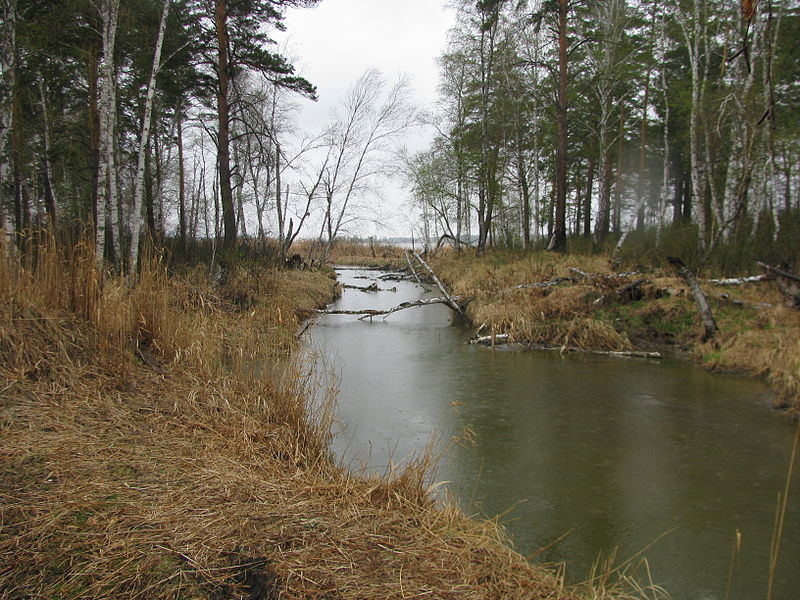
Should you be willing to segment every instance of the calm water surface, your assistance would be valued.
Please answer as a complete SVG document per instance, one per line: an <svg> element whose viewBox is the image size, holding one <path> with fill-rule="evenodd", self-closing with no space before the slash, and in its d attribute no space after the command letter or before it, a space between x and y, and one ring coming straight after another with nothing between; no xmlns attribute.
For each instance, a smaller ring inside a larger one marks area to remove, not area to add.
<svg viewBox="0 0 800 600"><path fill-rule="evenodd" d="M742 532L742 548L729 599L766 598L769 548L777 496L784 487L794 427L770 407L770 398L763 384L740 377L712 375L682 362L494 350L464 344L471 332L453 323L449 309L441 305L408 309L383 320L359 321L353 316L325 316L310 331L310 345L340 382L334 450L347 466L383 472L390 462L401 465L435 438L440 458L435 476L468 513L490 518L500 515L518 550L526 556L568 534L534 559L543 562L564 562L569 581L584 580L596 558L616 550L620 561L644 550L654 583L665 587L676 600L724 599L732 548L737 530ZM800 494L791 494L773 598L780 600L800 599ZM390 307L410 299L432 295L407 282L380 282L380 287L398 287L396 292L367 293L346 289L334 308ZM340 270L340 281L367 286L379 272Z"/></svg>

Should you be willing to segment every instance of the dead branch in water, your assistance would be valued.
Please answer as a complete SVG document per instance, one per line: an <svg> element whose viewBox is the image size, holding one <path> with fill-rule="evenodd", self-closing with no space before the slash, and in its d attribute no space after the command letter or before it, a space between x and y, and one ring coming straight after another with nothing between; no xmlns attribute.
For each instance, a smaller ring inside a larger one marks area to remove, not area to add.
<svg viewBox="0 0 800 600"><path fill-rule="evenodd" d="M414 252L413 254L429 273L447 301L446 303L463 318L464 314L461 308L454 300L447 291L432 269L421 257L418 253Z"/></svg>
<svg viewBox="0 0 800 600"><path fill-rule="evenodd" d="M396 287L390 288L379 288L377 283L373 283L367 286L360 286L343 283L339 285L341 285L343 289L354 289L365 292L377 292L381 291L396 292L397 288Z"/></svg>
<svg viewBox="0 0 800 600"><path fill-rule="evenodd" d="M652 359L662 359L661 353L650 351L635 351L637 350L624 351L588 350L575 347L552 346L533 344L527 344L526 349L533 349L554 351L575 353L579 352L606 355L611 356L645 358ZM497 334L475 337L469 340L469 344L478 344L488 346L493 346L504 345L514 343L513 338L507 334Z"/></svg>
<svg viewBox="0 0 800 600"><path fill-rule="evenodd" d="M449 298L441 297L406 302L389 309L364 309L354 310L332 309L314 309L310 311L317 314L328 315L359 315L359 320L381 316L385 318L391 314L398 311L418 306L424 306L436 304L446 304L452 307L452 304L461 299L461 296L447 297Z"/></svg>

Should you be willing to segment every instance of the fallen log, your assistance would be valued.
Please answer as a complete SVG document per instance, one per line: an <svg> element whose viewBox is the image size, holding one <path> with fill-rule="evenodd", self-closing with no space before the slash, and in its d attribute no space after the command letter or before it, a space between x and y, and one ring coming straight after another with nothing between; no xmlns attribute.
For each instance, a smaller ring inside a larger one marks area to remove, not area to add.
<svg viewBox="0 0 800 600"><path fill-rule="evenodd" d="M644 278L640 278L622 287L609 294L606 294L594 300L592 304L599 305L614 298L618 299L624 302L631 302L639 300L643 297L644 293L641 286L646 283L650 283L648 279Z"/></svg>
<svg viewBox="0 0 800 600"><path fill-rule="evenodd" d="M795 308L800 306L800 276L777 268L758 261L757 265L771 274L774 275L780 292L785 296L787 305Z"/></svg>
<svg viewBox="0 0 800 600"><path fill-rule="evenodd" d="M489 346L502 345L511 343L512 340L509 334L495 334L491 335L479 336L471 338L468 342L470 344L477 344Z"/></svg>
<svg viewBox="0 0 800 600"><path fill-rule="evenodd" d="M730 286L739 285L747 283L766 281L770 279L770 275L758 275L754 276L735 278L707 279L703 281L719 286Z"/></svg>
<svg viewBox="0 0 800 600"><path fill-rule="evenodd" d="M636 350L626 351L587 350L576 347L554 346L532 344L527 346L530 349L544 350L574 353L587 353L611 356L656 359L663 359L662 353L655 351L640 351Z"/></svg>
<svg viewBox="0 0 800 600"><path fill-rule="evenodd" d="M461 299L461 296L448 297L450 298L440 297L406 302L389 309L360 309L354 310L332 309L312 309L308 312L324 315L358 315L360 320L368 318L373 318L377 316L383 316L384 319L395 312L409 308L437 304L445 304L449 305L457 300Z"/></svg>
<svg viewBox="0 0 800 600"><path fill-rule="evenodd" d="M760 310L766 308L771 308L773 305L769 303L750 303L734 297L724 292L717 297L720 301L737 306L745 308L751 308L755 310Z"/></svg>
<svg viewBox="0 0 800 600"><path fill-rule="evenodd" d="M660 352L652 351L639 351L637 350L623 351L588 350L575 347L553 346L534 344L527 344L526 349L532 349L576 353L588 353L612 356L657 359L663 358ZM490 346L509 344L514 342L510 335L506 334L496 334L471 338L468 343Z"/></svg>
<svg viewBox="0 0 800 600"><path fill-rule="evenodd" d="M404 249L404 255L406 259L409 268L412 274L418 285L422 287L426 292L431 290L427 286L423 284L414 267L410 259L408 251Z"/></svg>
<svg viewBox="0 0 800 600"><path fill-rule="evenodd" d="M464 314L460 306L455 302L429 265L424 261L418 253L413 252L414 255L420 263L429 273L447 301L446 303L463 318Z"/></svg>
<svg viewBox="0 0 800 600"><path fill-rule="evenodd" d="M572 277L559 277L549 281L516 285L505 289L519 289L542 288L550 287L558 285L567 282L575 283L575 279Z"/></svg>
<svg viewBox="0 0 800 600"><path fill-rule="evenodd" d="M365 292L375 292L382 291L397 292L397 287L389 288L379 288L377 283L373 283L367 286L359 286L344 283L340 285L345 289L354 289L359 290Z"/></svg>
<svg viewBox="0 0 800 600"><path fill-rule="evenodd" d="M640 271L615 272L611 273L587 273L575 267L570 267L569 270L579 278L600 279L613 279L641 275Z"/></svg>
<svg viewBox="0 0 800 600"><path fill-rule="evenodd" d="M379 281L408 281L412 279L409 275L398 272L393 272L389 273L378 276Z"/></svg>
<svg viewBox="0 0 800 600"><path fill-rule="evenodd" d="M704 334L702 338L704 342L714 337L718 330L717 326L706 297L695 274L689 269L679 257L669 257L668 255L667 259L676 269L681 277L685 280L692 292L699 312L704 329Z"/></svg>

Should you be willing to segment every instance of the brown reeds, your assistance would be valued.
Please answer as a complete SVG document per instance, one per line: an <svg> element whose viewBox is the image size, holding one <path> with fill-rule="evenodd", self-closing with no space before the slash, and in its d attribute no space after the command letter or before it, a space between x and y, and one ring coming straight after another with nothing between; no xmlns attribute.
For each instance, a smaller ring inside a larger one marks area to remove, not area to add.
<svg viewBox="0 0 800 600"><path fill-rule="evenodd" d="M720 330L718 338L712 343L701 344L702 328L685 283L664 271L648 272L638 299L622 297L616 292L640 276L609 276L611 262L603 255L562 255L551 253L519 253L495 250L480 257L471 252L442 251L435 259L434 268L455 294L472 299L466 307L467 316L482 332L509 333L517 342L592 350L657 349L668 354L688 354L710 369L740 372L765 378L776 392L776 404L800 415L800 312L782 305L781 295L769 282L759 281L735 287L733 302L728 287L724 296L711 283L705 283ZM519 289L516 285L564 280L553 286ZM598 277L577 277L572 268L606 276Z"/></svg>
<svg viewBox="0 0 800 600"><path fill-rule="evenodd" d="M0 599L43 598L477 598L576 598L552 575L530 565L508 547L502 533L493 524L466 519L456 508L436 504L427 492L424 465L378 479L354 477L337 467L328 452L330 412L325 404L310 412L308 379L286 365L281 377L258 375L244 363L283 352L299 318L293 308L321 302L331 291L332 281L323 275L274 272L229 274L237 279L231 289L216 288L195 271L180 279L168 277L157 259L145 263L135 288L109 276L100 288L86 261L87 249L61 256L52 247L34 265L15 260L1 266L0 311Z"/></svg>

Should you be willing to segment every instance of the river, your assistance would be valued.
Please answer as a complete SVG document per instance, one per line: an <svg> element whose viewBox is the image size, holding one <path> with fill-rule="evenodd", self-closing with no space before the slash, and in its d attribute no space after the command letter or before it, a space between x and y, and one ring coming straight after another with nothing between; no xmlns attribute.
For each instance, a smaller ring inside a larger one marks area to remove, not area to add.
<svg viewBox="0 0 800 600"><path fill-rule="evenodd" d="M685 362L617 358L585 354L562 355L547 351L521 352L466 345L470 330L454 322L450 310L441 304L399 311L385 320L360 321L352 316L325 316L306 334L323 367L338 379L339 390L334 452L349 469L385 472L389 463L401 466L432 443L438 458L435 477L467 513L491 519L499 515L519 552L541 563L564 563L567 581L583 581L598 558L616 551L619 563L632 556L646 557L651 579L678 600L724 600L729 573L733 573L728 599L766 598L769 553L777 496L784 489L794 427L770 407L771 398L763 383L746 378L711 374ZM800 588L800 512L796 492L790 496L773 595L774 600L794 600ZM379 282L381 287L397 287L397 292L368 293L347 288L333 309L388 308L406 300L435 296L408 282ZM365 287L380 275L375 271L340 270L339 281ZM741 552L731 561L737 530L741 533Z"/></svg>

